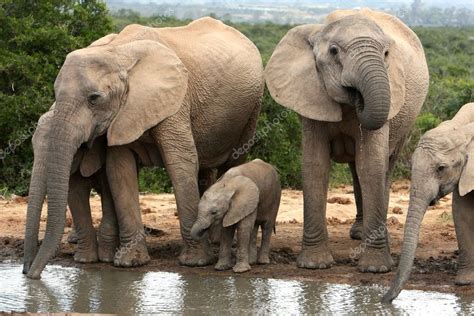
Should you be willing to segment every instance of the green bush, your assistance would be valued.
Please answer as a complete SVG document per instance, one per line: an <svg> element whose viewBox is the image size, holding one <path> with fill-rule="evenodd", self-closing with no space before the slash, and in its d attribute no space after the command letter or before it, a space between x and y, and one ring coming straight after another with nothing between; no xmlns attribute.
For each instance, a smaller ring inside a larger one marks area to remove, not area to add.
<svg viewBox="0 0 474 316"><path fill-rule="evenodd" d="M112 31L112 24L104 4L97 0L80 1L64 0L45 1L13 0L2 0L0 6L0 105L0 180L0 191L21 194L27 193L33 157L30 139L40 115L48 110L54 100L53 84L66 55L72 50L86 46L96 39Z"/></svg>

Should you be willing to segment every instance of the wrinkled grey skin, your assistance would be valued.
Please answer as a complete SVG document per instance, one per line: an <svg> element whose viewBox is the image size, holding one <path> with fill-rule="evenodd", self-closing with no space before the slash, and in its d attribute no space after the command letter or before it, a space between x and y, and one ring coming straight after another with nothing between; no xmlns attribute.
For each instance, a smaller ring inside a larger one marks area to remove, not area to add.
<svg viewBox="0 0 474 316"><path fill-rule="evenodd" d="M363 240L365 246L358 262L358 269L362 272L382 273L390 271L393 263L390 253L386 223L390 186L390 177L400 152L426 96L429 81L428 70L422 46L416 35L398 19L390 15L368 9L356 10L338 10L328 15L323 24L310 24L298 26L290 30L276 47L265 69L266 83L273 98L282 105L299 113L302 121L302 176L304 200L304 226L302 249L297 259L297 265L302 268L321 269L329 268L334 262L328 243L328 234L325 217L331 160L340 163L348 163L352 172L357 210L356 221L350 232L351 238Z"/></svg>
<svg viewBox="0 0 474 316"><path fill-rule="evenodd" d="M196 218L199 200L199 174L205 174L208 170L217 169L222 173L228 169L245 161L245 156L232 157L233 149L242 147L254 134L263 94L263 72L261 58L257 48L242 34L218 21L210 18L201 18L184 27L168 28L153 28L135 25L127 26L121 33L108 35L87 48L77 50L69 54L55 81L56 105L47 143L41 146L40 153L35 159L31 180L24 271L29 278L38 278L48 261L55 253L64 229L71 166L78 149L84 143L90 144L98 137L107 133L108 147L106 157L107 177L118 219L121 248L125 247L126 256L116 257L118 265L141 265L146 248L138 200L137 168L133 150L121 145L131 144L139 138L148 137L159 150L161 159L171 179L177 201L181 232L184 243L179 259L181 265L200 266L209 264L212 260L207 241L197 242L190 237L191 227ZM33 237L38 221L36 209L41 208L45 195L48 195L48 221L44 240L37 252L37 237ZM128 188L131 197L120 194L122 188Z"/></svg>
<svg viewBox="0 0 474 316"><path fill-rule="evenodd" d="M452 210L459 250L458 272L455 281L456 285L474 285L474 191L474 141L474 103L470 103L463 106L452 120L444 122L439 126L427 132L421 139L412 157L412 172L410 196L410 200L405 227L404 240L397 273L393 280L390 288L383 298L383 302L389 303L396 298L402 289L410 274L415 256L421 222L429 205L433 205L442 197L452 192L453 196Z"/></svg>
<svg viewBox="0 0 474 316"><path fill-rule="evenodd" d="M191 230L191 236L197 240L203 238L211 225L217 223L222 226L219 256L215 269L222 270L233 268L233 272L244 272L250 270L250 264L257 262L261 264L269 263L270 241L272 232L275 228L275 223L281 196L281 187L277 172L271 165L259 159L256 159L250 162L231 169L216 183L205 192L199 204L198 217ZM237 247L236 262L233 266L231 255L232 242L237 229ZM259 226L262 230L262 239L260 248L257 255L256 240Z"/></svg>

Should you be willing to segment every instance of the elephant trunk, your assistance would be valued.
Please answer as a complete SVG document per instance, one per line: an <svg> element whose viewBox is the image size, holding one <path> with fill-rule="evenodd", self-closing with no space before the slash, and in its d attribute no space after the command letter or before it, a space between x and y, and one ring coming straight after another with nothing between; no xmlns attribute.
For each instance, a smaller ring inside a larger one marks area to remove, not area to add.
<svg viewBox="0 0 474 316"><path fill-rule="evenodd" d="M421 198L414 196L410 197L410 204L406 220L402 250L396 275L392 281L390 288L382 299L382 303L391 303L399 294L410 275L414 260L418 241L420 226L429 203L429 199Z"/></svg>
<svg viewBox="0 0 474 316"><path fill-rule="evenodd" d="M197 220L192 227L191 231L190 233L192 238L197 241L201 240L204 238L205 234L211 225L212 224L210 221L199 218Z"/></svg>
<svg viewBox="0 0 474 316"><path fill-rule="evenodd" d="M45 156L47 151L47 142L42 142L37 149L35 147L35 155L32 173L30 182L25 234L24 249L23 273L27 274L34 259L37 253L38 247L38 237L41 214L42 207L46 193L46 160Z"/></svg>
<svg viewBox="0 0 474 316"><path fill-rule="evenodd" d="M370 43L365 42L361 43L357 43L350 48L349 54L354 56L353 61L354 61L352 70L353 78L350 82L350 86L356 89L361 94L354 100L357 116L363 128L370 130L375 130L381 128L387 121L391 103L391 95L388 75L383 56L377 43Z"/></svg>
<svg viewBox="0 0 474 316"><path fill-rule="evenodd" d="M63 233L65 222L65 213L66 213L70 171L73 158L83 139L82 130L77 126L72 123L75 111L69 111L70 115L64 116L60 113L55 117L50 129L46 168L47 182L48 208L48 216L45 236L42 244L27 274L28 278L40 278L41 273L48 261L54 254L60 242Z"/></svg>

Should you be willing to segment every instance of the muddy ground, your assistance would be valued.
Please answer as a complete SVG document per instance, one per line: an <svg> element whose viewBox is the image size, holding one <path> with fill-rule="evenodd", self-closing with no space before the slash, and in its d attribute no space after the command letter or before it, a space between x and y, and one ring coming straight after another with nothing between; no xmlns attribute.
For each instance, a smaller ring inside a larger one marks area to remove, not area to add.
<svg viewBox="0 0 474 316"><path fill-rule="evenodd" d="M298 269L295 261L301 245L303 215L303 200L302 191L284 190L277 222L276 233L272 238L271 264L263 266L255 266L243 276L252 277L269 277L353 284L378 284L387 286L394 273L376 274L358 272L356 262L350 258L351 250L358 246L361 242L349 239L349 231L355 215L355 205L351 186L340 186L329 191L327 218L331 249L337 264L328 270L316 270ZM406 288L451 292L474 297L474 286L460 287L454 285L457 257L457 246L451 211L451 197L441 199L439 204L430 208L425 217L423 222L414 270ZM145 226L152 229L152 234L146 238L152 261L149 265L133 269L144 271L171 271L183 273L196 273L204 275L230 275L233 271L223 272L215 271L212 266L197 268L191 268L180 266L177 261L181 246L178 220L174 196L170 194L142 194L141 199L142 214ZM20 261L22 256L27 198L14 197L8 200L0 200L0 261ZM388 227L390 232L392 256L397 263L403 236L403 228L407 212L409 181L401 181L393 183L388 216ZM65 266L98 267L105 269L119 269L108 264L100 263L83 265L75 263L72 258L74 246L67 243L67 236L71 229L72 222L69 217L59 252L52 262ZM98 226L101 217L100 200L97 195L90 198L93 209L94 224ZM46 211L43 211L40 233L41 239L45 229Z"/></svg>

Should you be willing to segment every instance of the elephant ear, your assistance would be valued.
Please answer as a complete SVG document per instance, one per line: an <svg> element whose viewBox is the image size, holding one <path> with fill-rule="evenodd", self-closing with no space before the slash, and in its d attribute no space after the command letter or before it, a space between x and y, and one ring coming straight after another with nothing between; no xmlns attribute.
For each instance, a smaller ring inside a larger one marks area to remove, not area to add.
<svg viewBox="0 0 474 316"><path fill-rule="evenodd" d="M391 105L388 117L389 120L396 116L404 105L405 101L405 65L411 63L406 60L406 53L398 43L396 39L392 39L390 44L388 56L387 55L388 74L391 96Z"/></svg>
<svg viewBox="0 0 474 316"><path fill-rule="evenodd" d="M468 159L464 168L461 174L459 185L459 192L460 196L463 196L474 190L474 138L473 138L467 148ZM474 125L473 123L469 125Z"/></svg>
<svg viewBox="0 0 474 316"><path fill-rule="evenodd" d="M80 164L80 172L83 177L89 177L96 173L103 165L105 163L105 159L106 153L105 154L106 147L105 138L101 137L101 138L95 140L91 148L85 150L82 160Z"/></svg>
<svg viewBox="0 0 474 316"><path fill-rule="evenodd" d="M108 142L109 146L128 144L139 138L144 132L179 111L187 91L188 73L184 65L174 51L155 41L147 40L139 40L129 43L115 46L116 52L120 55L119 62L127 73L128 81L128 94L119 111L108 130Z"/></svg>
<svg viewBox="0 0 474 316"><path fill-rule="evenodd" d="M233 225L237 223L255 211L256 211L259 201L259 190L257 186L253 181L246 177L242 176L237 176L232 178L231 182L235 189L235 192L232 197L229 208L225 215L223 219L223 227L228 227Z"/></svg>
<svg viewBox="0 0 474 316"><path fill-rule="evenodd" d="M316 66L315 56L313 52L313 48L310 41L322 29L323 25L311 24L296 27L290 30L282 39L275 49L265 69L265 77L267 86L273 98L280 104L295 111L299 114L307 118L321 121L336 122L342 120L342 111L340 105L329 97Z"/></svg>

